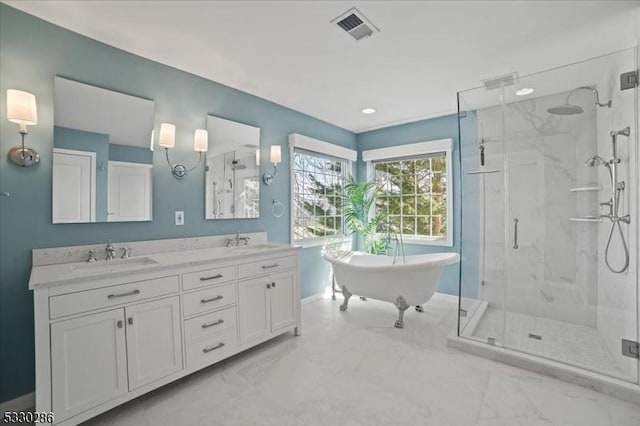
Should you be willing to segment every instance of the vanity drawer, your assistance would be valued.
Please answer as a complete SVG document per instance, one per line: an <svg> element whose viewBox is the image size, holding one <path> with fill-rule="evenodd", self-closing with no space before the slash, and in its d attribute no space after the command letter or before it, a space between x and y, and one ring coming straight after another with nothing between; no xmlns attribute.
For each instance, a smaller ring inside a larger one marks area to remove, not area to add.
<svg viewBox="0 0 640 426"><path fill-rule="evenodd" d="M189 316L213 310L236 303L236 283L232 283L224 285L216 286L188 294L183 295L183 308L184 316Z"/></svg>
<svg viewBox="0 0 640 426"><path fill-rule="evenodd" d="M236 274L235 265L223 266L216 268L209 269L201 271L183 274L182 277L183 289L188 290L210 285L222 283L235 280Z"/></svg>
<svg viewBox="0 0 640 426"><path fill-rule="evenodd" d="M179 292L179 280L177 275L173 276L141 281L119 285L49 297L50 318L52 319L60 317L107 307L174 293Z"/></svg>
<svg viewBox="0 0 640 426"><path fill-rule="evenodd" d="M241 264L238 265L238 274L239 278L243 278L281 271L282 270L289 269L295 267L297 263L297 256L286 256L277 258L267 259L260 261Z"/></svg>
<svg viewBox="0 0 640 426"><path fill-rule="evenodd" d="M201 368L219 361L231 355L236 351L237 345L237 334L235 329L209 337L189 343L186 348L187 368Z"/></svg>
<svg viewBox="0 0 640 426"><path fill-rule="evenodd" d="M199 339L203 337L231 329L236 330L236 307L231 307L229 308L187 320L184 321L185 333L185 338L187 342Z"/></svg>

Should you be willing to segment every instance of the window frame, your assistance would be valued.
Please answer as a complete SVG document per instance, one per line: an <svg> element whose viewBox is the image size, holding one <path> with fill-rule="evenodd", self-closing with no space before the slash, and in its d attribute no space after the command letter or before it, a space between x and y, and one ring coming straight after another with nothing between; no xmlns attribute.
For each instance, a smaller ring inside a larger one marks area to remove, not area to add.
<svg viewBox="0 0 640 426"><path fill-rule="evenodd" d="M338 161L342 161L344 169L343 173L345 180L348 174L353 174L353 163L357 158L357 152L353 150L337 145L322 141L298 134L289 134L290 160L290 244L305 247L309 247L322 246L331 243L352 242L352 236L348 234L344 221L344 215L341 213L342 221L342 234L327 236L322 236L304 239L295 239L295 233L294 231L296 222L295 207L295 168L294 164L295 156L295 150L298 149L311 155L316 154L318 157L334 159Z"/></svg>
<svg viewBox="0 0 640 426"><path fill-rule="evenodd" d="M445 193L446 195L446 210L447 232L446 237L437 237L410 235L402 236L404 242L415 244L434 246L453 247L453 237L454 233L453 212L454 205L453 198L453 162L452 158L453 144L453 140L449 138L396 146L364 151L361 156L366 163L367 176L372 177L375 175L375 163L407 160L418 157L444 153L445 155L447 184Z"/></svg>

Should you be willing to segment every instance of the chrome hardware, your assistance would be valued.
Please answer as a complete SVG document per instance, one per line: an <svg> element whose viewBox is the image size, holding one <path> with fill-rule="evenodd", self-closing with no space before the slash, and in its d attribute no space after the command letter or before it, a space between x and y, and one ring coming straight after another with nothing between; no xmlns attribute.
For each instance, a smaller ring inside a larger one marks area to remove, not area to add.
<svg viewBox="0 0 640 426"><path fill-rule="evenodd" d="M239 246L240 245L240 241L244 241L244 245L248 245L248 243L250 239L250 237L241 237L239 233L236 233L235 237L231 238L227 238L226 245L226 247L232 246L230 245L234 242L235 242L235 246Z"/></svg>
<svg viewBox="0 0 640 426"><path fill-rule="evenodd" d="M221 342L215 346L211 347L207 347L203 348L203 352L206 353L210 352L217 349L221 348L225 346L225 343Z"/></svg>
<svg viewBox="0 0 640 426"><path fill-rule="evenodd" d="M123 322L122 320L118 320L117 323L117 327L119 328L123 328Z"/></svg>
<svg viewBox="0 0 640 426"><path fill-rule="evenodd" d="M111 261L109 260L114 260L115 258L116 251L112 244L112 240L108 240L108 243L105 249L106 255L106 260Z"/></svg>
<svg viewBox="0 0 640 426"><path fill-rule="evenodd" d="M269 283L268 282L266 286L268 290L269 289L271 288L271 284Z"/></svg>
<svg viewBox="0 0 640 426"><path fill-rule="evenodd" d="M274 268L279 266L278 262L273 264L268 265L264 265L263 264L262 269L269 269Z"/></svg>
<svg viewBox="0 0 640 426"><path fill-rule="evenodd" d="M459 316L462 317L467 317L467 311L463 309L459 309Z"/></svg>
<svg viewBox="0 0 640 426"><path fill-rule="evenodd" d="M640 358L640 346L639 342L637 342L625 339L622 339L622 356L638 359Z"/></svg>
<svg viewBox="0 0 640 426"><path fill-rule="evenodd" d="M140 294L140 290L137 290L137 289L130 292L118 294L111 294L106 297L109 299L110 299L128 296Z"/></svg>
<svg viewBox="0 0 640 426"><path fill-rule="evenodd" d="M127 321L129 325L133 325L134 323L133 317L129 317Z"/></svg>
<svg viewBox="0 0 640 426"><path fill-rule="evenodd" d="M217 325L225 323L223 319L220 319L214 322L205 323L200 326L204 329Z"/></svg>
<svg viewBox="0 0 640 426"><path fill-rule="evenodd" d="M276 287L276 283L274 282L271 283L272 288L275 288Z"/></svg>
<svg viewBox="0 0 640 426"><path fill-rule="evenodd" d="M92 263L97 261L97 260L95 256L95 250L89 250L89 258L87 260L88 263Z"/></svg>
<svg viewBox="0 0 640 426"><path fill-rule="evenodd" d="M542 340L542 336L536 334L530 333L529 332L528 337L536 340Z"/></svg>
<svg viewBox="0 0 640 426"><path fill-rule="evenodd" d="M121 249L122 251L121 259L126 259L130 258L131 254L131 247L125 247Z"/></svg>
<svg viewBox="0 0 640 426"><path fill-rule="evenodd" d="M491 337L488 337L487 339L487 343L490 345L494 346L496 345L496 341L495 338Z"/></svg>
<svg viewBox="0 0 640 426"><path fill-rule="evenodd" d="M514 231L514 242L513 247L514 249L518 249L519 248L518 243L518 225L519 219L515 218L517 219L513 219Z"/></svg>
<svg viewBox="0 0 640 426"><path fill-rule="evenodd" d="M203 304L223 299L223 297L222 295L218 295L218 296L212 298L206 299L201 299L201 303L203 303Z"/></svg>
<svg viewBox="0 0 640 426"><path fill-rule="evenodd" d="M222 278L223 276L222 274L218 274L213 276L207 277L202 277L201 276L200 281L207 281L209 280Z"/></svg>
<svg viewBox="0 0 640 426"><path fill-rule="evenodd" d="M638 74L638 70L622 73L620 76L620 91L624 90L631 89L638 87L639 81Z"/></svg>

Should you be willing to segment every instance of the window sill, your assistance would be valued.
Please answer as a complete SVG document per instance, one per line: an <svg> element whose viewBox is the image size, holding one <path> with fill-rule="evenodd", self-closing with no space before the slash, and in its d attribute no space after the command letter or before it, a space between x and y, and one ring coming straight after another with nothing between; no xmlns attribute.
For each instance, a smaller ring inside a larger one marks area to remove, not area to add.
<svg viewBox="0 0 640 426"><path fill-rule="evenodd" d="M352 238L349 236L345 236L341 237L321 237L312 239L302 240L294 240L291 245L299 246L303 248L320 247L331 244L343 244L352 242Z"/></svg>

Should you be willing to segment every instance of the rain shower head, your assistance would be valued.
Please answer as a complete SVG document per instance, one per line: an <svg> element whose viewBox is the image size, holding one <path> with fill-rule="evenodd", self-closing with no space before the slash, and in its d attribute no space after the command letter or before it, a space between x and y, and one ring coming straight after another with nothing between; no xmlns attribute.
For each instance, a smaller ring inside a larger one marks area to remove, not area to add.
<svg viewBox="0 0 640 426"><path fill-rule="evenodd" d="M230 163L232 164L231 167L232 170L242 170L246 168L246 165L241 163L239 160L234 160Z"/></svg>
<svg viewBox="0 0 640 426"><path fill-rule="evenodd" d="M566 105L561 105L548 108L547 110L550 114L567 116L565 115L572 115L581 114L584 110L580 106L568 104L564 104Z"/></svg>
<svg viewBox="0 0 640 426"><path fill-rule="evenodd" d="M612 104L611 100L606 103L600 103L599 94L597 89L586 86L582 86L571 90L567 96L565 104L548 108L547 112L554 115L575 115L584 112L583 108L579 106L575 105L569 103L570 98L576 91L583 90L587 90L591 91L594 95L595 101L596 106L601 107L606 107L611 108Z"/></svg>
<svg viewBox="0 0 640 426"><path fill-rule="evenodd" d="M588 167L593 167L601 165L608 165L608 162L606 161L601 157L597 155L595 155L587 160L586 162L585 160L585 165Z"/></svg>

